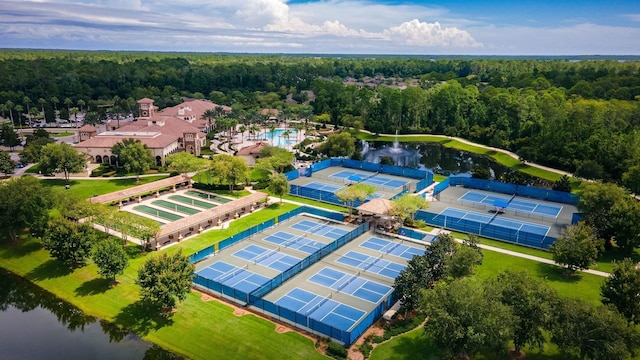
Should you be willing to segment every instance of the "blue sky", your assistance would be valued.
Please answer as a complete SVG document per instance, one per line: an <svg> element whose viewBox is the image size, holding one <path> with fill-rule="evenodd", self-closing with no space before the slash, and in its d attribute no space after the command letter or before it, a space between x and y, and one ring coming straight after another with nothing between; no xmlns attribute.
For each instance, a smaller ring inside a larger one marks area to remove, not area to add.
<svg viewBox="0 0 640 360"><path fill-rule="evenodd" d="M285 53L406 54L503 55L640 55L640 1L550 0L486 1L310 0L37 0L0 0L0 47L11 48L226 52Z"/></svg>

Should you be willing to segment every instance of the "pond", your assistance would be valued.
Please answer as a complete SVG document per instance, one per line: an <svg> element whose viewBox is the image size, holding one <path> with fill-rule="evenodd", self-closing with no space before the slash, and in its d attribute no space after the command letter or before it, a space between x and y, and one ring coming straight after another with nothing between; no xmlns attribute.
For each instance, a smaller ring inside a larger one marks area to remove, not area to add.
<svg viewBox="0 0 640 360"><path fill-rule="evenodd" d="M12 359L44 359L48 360L67 359L165 359L177 358L172 354L140 338L109 323L84 314L80 310L25 280L0 268L0 332L0 358L5 360Z"/></svg>
<svg viewBox="0 0 640 360"><path fill-rule="evenodd" d="M438 143L421 143L371 142L361 141L361 152L363 160L378 163L382 157L389 157L395 165L431 170L436 174L447 176L453 174L470 175L474 167L477 166L488 168L493 177L497 178L507 170L507 167L497 163L488 157L452 148L445 147Z"/></svg>

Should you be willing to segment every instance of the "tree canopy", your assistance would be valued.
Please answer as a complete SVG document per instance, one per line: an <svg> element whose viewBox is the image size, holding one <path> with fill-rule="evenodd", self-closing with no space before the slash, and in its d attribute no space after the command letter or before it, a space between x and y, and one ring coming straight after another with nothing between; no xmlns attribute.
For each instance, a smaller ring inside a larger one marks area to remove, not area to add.
<svg viewBox="0 0 640 360"><path fill-rule="evenodd" d="M112 148L112 153L118 157L118 161L122 163L126 171L130 173L135 173L137 176L137 181L139 181L140 176L150 169L150 168L155 162L153 155L149 149L140 140L126 139L116 144Z"/></svg>
<svg viewBox="0 0 640 360"><path fill-rule="evenodd" d="M97 239L94 229L89 225L76 223L63 218L51 219L42 240L45 249L49 251L53 257L72 267L84 265L86 261L91 255L91 250Z"/></svg>
<svg viewBox="0 0 640 360"><path fill-rule="evenodd" d="M223 154L214 156L209 166L207 171L210 177L217 180L220 184L224 183L228 184L230 192L233 192L233 187L240 183L244 183L250 180L251 175L250 170L245 159L243 158Z"/></svg>
<svg viewBox="0 0 640 360"><path fill-rule="evenodd" d="M351 215L353 206L357 203L364 201L375 193L376 189L373 185L362 183L358 183L343 188L335 192L335 194L340 201L344 202L347 206L349 215Z"/></svg>
<svg viewBox="0 0 640 360"><path fill-rule="evenodd" d="M282 203L282 196L289 193L290 185L285 175L281 174L272 174L269 178L269 189L272 193L280 198L280 202Z"/></svg>
<svg viewBox="0 0 640 360"><path fill-rule="evenodd" d="M117 241L110 239L106 239L96 243L93 248L92 257L93 262L98 266L98 274L114 281L117 275L121 275L128 264L128 257L122 245Z"/></svg>
<svg viewBox="0 0 640 360"><path fill-rule="evenodd" d="M46 174L60 172L64 173L65 180L69 184L69 174L82 171L86 166L86 161L85 154L79 152L69 144L63 142L61 143L50 143L44 146L41 150L39 165L42 172Z"/></svg>
<svg viewBox="0 0 640 360"><path fill-rule="evenodd" d="M163 309L170 309L176 306L177 302L184 300L191 289L191 282L194 276L195 266L189 262L189 258L182 255L181 249L176 252L171 254L165 252L151 257L139 268L136 282L140 287L141 298L146 301Z"/></svg>
<svg viewBox="0 0 640 360"><path fill-rule="evenodd" d="M599 254L603 249L603 244L602 240L598 238L593 228L581 221L574 225L570 226L562 232L561 236L550 246L554 261L566 267L569 271L574 272L577 270L587 269L597 258Z"/></svg>
<svg viewBox="0 0 640 360"><path fill-rule="evenodd" d="M318 147L318 151L330 157L348 157L352 155L355 151L355 140L350 133L346 132L342 132L338 134L333 134L329 135L324 143Z"/></svg>
<svg viewBox="0 0 640 360"><path fill-rule="evenodd" d="M602 302L606 305L612 305L623 315L630 321L636 323L640 323L640 269L638 269L635 262L627 258L615 264L611 276L606 279L601 288Z"/></svg>

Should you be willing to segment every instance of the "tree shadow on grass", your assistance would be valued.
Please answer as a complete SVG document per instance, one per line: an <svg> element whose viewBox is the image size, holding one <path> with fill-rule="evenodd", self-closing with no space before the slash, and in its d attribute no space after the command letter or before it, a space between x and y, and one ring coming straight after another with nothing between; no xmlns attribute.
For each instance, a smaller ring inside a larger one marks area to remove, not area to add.
<svg viewBox="0 0 640 360"><path fill-rule="evenodd" d="M40 242L32 241L24 243L20 240L14 243L15 242L7 241L1 245L7 250L1 253L2 258L17 258L25 256L29 254L42 248L42 244Z"/></svg>
<svg viewBox="0 0 640 360"><path fill-rule="evenodd" d="M124 249L129 259L135 259L141 257L145 255L144 249L142 246L136 245L129 243L128 242L124 248Z"/></svg>
<svg viewBox="0 0 640 360"><path fill-rule="evenodd" d="M103 278L94 278L96 279L89 280L85 282L77 288L75 290L75 294L78 296L84 296L100 294L106 292L110 287L112 280Z"/></svg>
<svg viewBox="0 0 640 360"><path fill-rule="evenodd" d="M160 308L146 302L138 301L127 306L116 316L115 321L119 324L121 324L139 336L145 336L151 331L156 331L166 326L170 326L174 323L170 315L166 315L161 312Z"/></svg>
<svg viewBox="0 0 640 360"><path fill-rule="evenodd" d="M30 280L37 281L56 278L68 275L74 271L69 266L59 261L54 259L50 259L29 272L26 277Z"/></svg>
<svg viewBox="0 0 640 360"><path fill-rule="evenodd" d="M582 277L580 272L571 273L565 268L545 263L536 263L537 269L541 276L550 281L560 282L567 283L576 283L580 281Z"/></svg>

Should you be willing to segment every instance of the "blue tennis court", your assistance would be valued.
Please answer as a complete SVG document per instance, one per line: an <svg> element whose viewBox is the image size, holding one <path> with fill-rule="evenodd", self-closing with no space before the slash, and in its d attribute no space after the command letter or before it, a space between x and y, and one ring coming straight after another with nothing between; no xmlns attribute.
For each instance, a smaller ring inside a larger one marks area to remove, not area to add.
<svg viewBox="0 0 640 360"><path fill-rule="evenodd" d="M330 192L335 192L343 188L345 186L340 186L329 184L318 182L312 182L305 185L303 186L309 188L316 190L320 190Z"/></svg>
<svg viewBox="0 0 640 360"><path fill-rule="evenodd" d="M281 253L275 250L270 250L257 245L252 244L232 254L235 256L242 259L283 272L291 267L301 261L301 259Z"/></svg>
<svg viewBox="0 0 640 360"><path fill-rule="evenodd" d="M378 251L385 254L390 254L396 256L401 257L408 260L412 259L414 255L424 255L425 249L406 245L401 243L373 237L360 244L361 248L362 247Z"/></svg>
<svg viewBox="0 0 640 360"><path fill-rule="evenodd" d="M509 209L533 213L546 216L557 217L562 210L562 206L543 204L533 201L516 199L509 197L499 196L471 191L469 191L462 196L457 200L468 202L479 203L487 205L493 205L496 201L508 203L507 208Z"/></svg>
<svg viewBox="0 0 640 360"><path fill-rule="evenodd" d="M548 232L550 228L547 226L535 224L517 220L499 217L452 208L447 208L436 216L451 217L451 221L467 220L477 222L483 224L487 224L491 223L493 225L524 232L545 236Z"/></svg>
<svg viewBox="0 0 640 360"><path fill-rule="evenodd" d="M348 231L343 229L305 219L291 226L291 228L303 231L307 233L313 233L330 239L335 240L348 233Z"/></svg>
<svg viewBox="0 0 640 360"><path fill-rule="evenodd" d="M391 188L398 188L406 185L409 181L394 179L383 176L381 176L376 173L366 174L368 173L356 172L347 170L343 170L329 176L335 178L351 180L356 182L360 182L377 186L385 186Z"/></svg>
<svg viewBox="0 0 640 360"><path fill-rule="evenodd" d="M337 262L351 266L356 268L388 277L393 280L398 277L401 271L405 269L406 265L399 264L382 258L382 255L378 257L371 256L354 251L350 251L336 260Z"/></svg>
<svg viewBox="0 0 640 360"><path fill-rule="evenodd" d="M281 231L279 231L274 234L266 237L263 239L265 240L283 247L289 248L301 251L310 254L314 253L328 244L322 242L307 238L303 235L296 235Z"/></svg>
<svg viewBox="0 0 640 360"><path fill-rule="evenodd" d="M346 305L336 301L298 288L294 288L282 297L274 302L275 304L318 321L332 326L343 331L347 331L355 325L365 314L365 312L356 308Z"/></svg>
<svg viewBox="0 0 640 360"><path fill-rule="evenodd" d="M348 294L373 303L378 303L381 299L392 291L391 287L380 284L374 281L367 280L355 275L351 275L335 269L326 267L308 279L309 281L331 289L337 291Z"/></svg>
<svg viewBox="0 0 640 360"><path fill-rule="evenodd" d="M268 282L270 279L261 275L252 272L244 268L240 268L221 261L219 261L197 272L196 274L208 279L242 291L248 294Z"/></svg>

